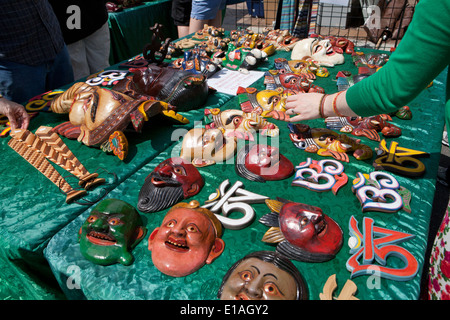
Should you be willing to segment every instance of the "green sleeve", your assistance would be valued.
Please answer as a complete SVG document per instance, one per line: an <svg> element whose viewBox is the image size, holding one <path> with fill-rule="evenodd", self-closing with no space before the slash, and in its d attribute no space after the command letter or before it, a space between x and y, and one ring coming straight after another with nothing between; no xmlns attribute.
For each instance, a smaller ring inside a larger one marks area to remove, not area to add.
<svg viewBox="0 0 450 320"><path fill-rule="evenodd" d="M354 112L361 116L367 116L392 112L412 101L424 89L446 68L450 61L450 0L422 0L416 5L414 15L406 33L384 67L374 74L350 87L346 94L347 103Z"/></svg>

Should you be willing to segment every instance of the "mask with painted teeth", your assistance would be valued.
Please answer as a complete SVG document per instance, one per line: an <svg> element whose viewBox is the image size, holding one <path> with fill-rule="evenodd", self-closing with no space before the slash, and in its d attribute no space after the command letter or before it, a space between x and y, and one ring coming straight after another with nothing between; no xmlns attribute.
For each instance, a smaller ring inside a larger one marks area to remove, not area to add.
<svg viewBox="0 0 450 320"><path fill-rule="evenodd" d="M175 277L181 277L186 276L194 272L206 264L212 263L224 250L224 243L221 238L222 232L222 227L219 221L211 211L201 207L198 201L193 200L189 203L178 203L169 210L163 220L160 227L156 228L149 237L148 243L148 248L151 252L153 263L158 270L165 274Z"/></svg>
<svg viewBox="0 0 450 320"><path fill-rule="evenodd" d="M81 252L84 257L95 264L108 265L116 263L120 263L126 265L130 265L133 261L132 249L142 240L146 233L146 228L142 226L142 221L136 209L124 201L116 199L107 199L98 203L92 210L89 217L85 221L80 229L78 237Z"/></svg>

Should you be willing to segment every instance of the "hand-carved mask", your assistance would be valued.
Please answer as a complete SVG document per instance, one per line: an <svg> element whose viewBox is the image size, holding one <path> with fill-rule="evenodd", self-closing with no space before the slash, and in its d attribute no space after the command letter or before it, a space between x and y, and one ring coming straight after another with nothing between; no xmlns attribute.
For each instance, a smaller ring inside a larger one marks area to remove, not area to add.
<svg viewBox="0 0 450 320"><path fill-rule="evenodd" d="M269 122L259 115L254 113L249 113L234 109L224 110L223 111L218 108L211 109L205 109L205 116L209 118L211 122L204 127L208 129L213 128L223 128L226 136L234 136L239 139L243 139L253 141L254 137L253 135L257 132L264 136L272 136L270 137L278 136L279 132L279 128L275 125Z"/></svg>
<svg viewBox="0 0 450 320"><path fill-rule="evenodd" d="M285 115L285 111L286 97L296 92L280 87L274 87L273 89L265 90L258 90L255 88L247 88L239 87L237 91L240 106L243 111L247 113L254 113L262 116L263 117L272 117L278 120L284 120L289 117Z"/></svg>
<svg viewBox="0 0 450 320"><path fill-rule="evenodd" d="M214 164L217 162L222 162L234 156L236 149L236 138L224 136L222 130L218 129L192 128L183 138L182 148L181 150L180 157L188 161L192 162L194 166L204 166Z"/></svg>
<svg viewBox="0 0 450 320"><path fill-rule="evenodd" d="M108 265L116 263L120 263L124 265L130 265L133 261L133 257L131 251L144 237L146 233L146 228L142 226L142 221L139 214L133 206L121 200L115 199L106 199L97 204L92 210L90 215L80 229L78 238L81 252L85 258L96 264L103 265Z"/></svg>
<svg viewBox="0 0 450 320"><path fill-rule="evenodd" d="M221 238L222 234L222 228L220 222L210 210L204 208L200 208L198 201L193 200L189 203L180 203L172 207L167 213L162 222L160 227L156 228L149 237L148 243L148 248L151 252L153 263L158 270L167 275L175 277L181 277L186 276L200 269L203 265L212 263L223 252L225 244Z"/></svg>
<svg viewBox="0 0 450 320"><path fill-rule="evenodd" d="M361 143L359 139L353 139L344 134L339 134L330 129L320 128L311 128L307 125L303 124L293 124L289 123L288 127L290 131L290 138L296 147L307 152L316 153L322 156L330 156L340 161L350 162L347 152L353 152L354 157L359 160L364 160L372 158L373 152L369 146Z"/></svg>
<svg viewBox="0 0 450 320"><path fill-rule="evenodd" d="M336 65L344 63L344 58L343 54L335 52L332 45L328 39L322 40L318 38L307 38L297 42L294 47L291 56L291 60L302 60L306 57L310 57L316 61L319 65L324 66L332 67Z"/></svg>
<svg viewBox="0 0 450 320"><path fill-rule="evenodd" d="M269 146L267 145L255 144L253 145L245 145L238 153L235 166L237 174L249 180L262 182L274 180L281 180L287 178L292 175L294 171L294 167L291 161L279 153L279 148Z"/></svg>
<svg viewBox="0 0 450 320"><path fill-rule="evenodd" d="M124 93L134 98L138 99L142 97L152 97L157 100L166 102L176 107L178 111L187 111L204 105L208 96L209 90L206 80L206 76L201 74L194 74L190 72L173 68L150 65L143 68L133 69L134 75L121 81L112 88L115 90Z"/></svg>
<svg viewBox="0 0 450 320"><path fill-rule="evenodd" d="M122 93L112 90L95 86L90 86L85 83L79 82L73 85L62 94L52 101L51 108L54 113L69 113L69 121L55 127L54 131L62 135L72 139L76 139L86 145L90 146L105 147L114 132L123 132L127 127L132 125L135 130L140 132L145 122L150 118L157 115L161 115L184 124L190 121L174 111L175 108L167 103L155 100L142 100L134 99Z"/></svg>
<svg viewBox="0 0 450 320"><path fill-rule="evenodd" d="M300 273L293 263L279 253L271 251L258 251L249 254L232 265L224 277L217 296L222 300L307 300L308 296L307 287Z"/></svg>
<svg viewBox="0 0 450 320"><path fill-rule="evenodd" d="M138 210L148 213L162 210L172 206L181 200L186 199L195 195L201 190L204 185L204 180L195 166L183 159L175 157L176 158L170 158L162 162L147 176L139 193L137 206Z"/></svg>
<svg viewBox="0 0 450 320"><path fill-rule="evenodd" d="M301 203L286 201L277 200L266 200L266 203L272 212L262 217L259 221L270 228L263 237L262 241L269 243L277 243L277 251L284 255L288 258L300 261L315 262L321 262L333 259L343 245L343 232L337 223L328 216L324 214L320 208Z"/></svg>

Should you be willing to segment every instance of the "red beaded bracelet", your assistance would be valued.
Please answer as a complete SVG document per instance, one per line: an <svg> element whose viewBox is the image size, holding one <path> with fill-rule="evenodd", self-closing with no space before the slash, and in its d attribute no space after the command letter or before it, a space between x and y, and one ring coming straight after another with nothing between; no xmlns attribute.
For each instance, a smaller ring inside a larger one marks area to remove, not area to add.
<svg viewBox="0 0 450 320"><path fill-rule="evenodd" d="M321 98L319 106L319 114L321 118L325 118L323 111L324 111L324 106L325 98L329 95L325 94L321 97Z"/></svg>
<svg viewBox="0 0 450 320"><path fill-rule="evenodd" d="M335 114L339 117L346 117L340 113L337 109L337 105L336 104L338 96L344 92L345 91L340 91L334 98L332 103L332 107Z"/></svg>

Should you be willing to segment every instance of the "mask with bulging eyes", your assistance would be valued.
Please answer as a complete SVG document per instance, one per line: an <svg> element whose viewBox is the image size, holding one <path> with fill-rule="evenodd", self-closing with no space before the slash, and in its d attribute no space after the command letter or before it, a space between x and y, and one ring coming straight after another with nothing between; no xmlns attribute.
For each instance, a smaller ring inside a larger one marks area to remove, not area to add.
<svg viewBox="0 0 450 320"><path fill-rule="evenodd" d="M304 59L307 57L311 57L315 61L321 66L325 66L332 67L339 64L343 64L345 59L343 55L334 51L332 45L328 39L324 40L320 40L317 38L308 38L297 42L292 51L291 60L299 60Z"/></svg>

